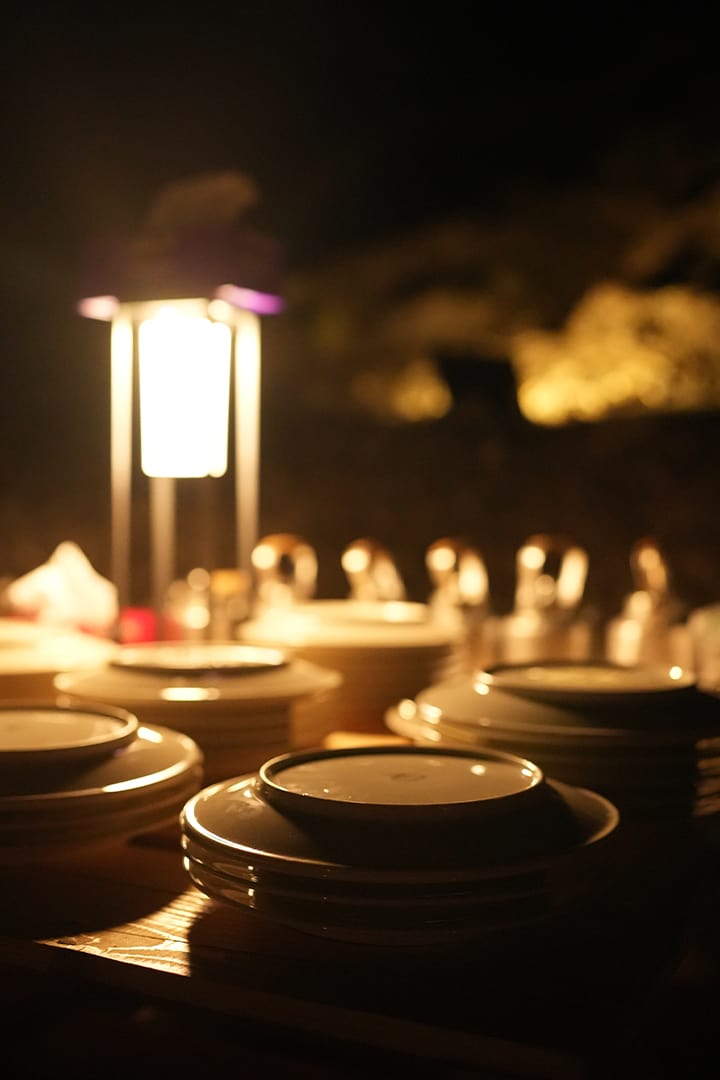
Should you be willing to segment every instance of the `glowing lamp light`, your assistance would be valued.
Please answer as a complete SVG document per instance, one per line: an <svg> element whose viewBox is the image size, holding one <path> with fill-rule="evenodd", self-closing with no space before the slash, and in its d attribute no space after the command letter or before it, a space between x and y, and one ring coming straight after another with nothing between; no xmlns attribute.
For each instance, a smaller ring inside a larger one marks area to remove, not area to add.
<svg viewBox="0 0 720 1080"><path fill-rule="evenodd" d="M278 313L284 306L277 289L277 252L274 243L240 225L180 232L171 247L155 244L152 232L136 242L104 250L91 282L106 286L89 290L77 306L81 315L111 323L111 576L117 588L120 613L135 604L130 590L131 515L134 447L139 444L140 470L148 478L151 539L150 556L154 610L161 616L166 595L175 575L175 480L224 476L229 471L230 417L234 410L234 473L236 508L236 566L250 577L258 530L260 391L260 316ZM133 434L136 417L140 433L137 442Z"/></svg>
<svg viewBox="0 0 720 1080"><path fill-rule="evenodd" d="M142 472L151 477L220 477L227 472L232 335L231 328L223 323L185 312L182 304L171 306L163 304L155 315L143 320L138 329L139 403Z"/></svg>

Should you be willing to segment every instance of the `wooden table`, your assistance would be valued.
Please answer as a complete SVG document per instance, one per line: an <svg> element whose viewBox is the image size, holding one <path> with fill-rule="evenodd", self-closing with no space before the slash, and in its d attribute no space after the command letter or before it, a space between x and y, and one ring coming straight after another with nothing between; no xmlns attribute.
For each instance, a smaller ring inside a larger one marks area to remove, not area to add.
<svg viewBox="0 0 720 1080"><path fill-rule="evenodd" d="M57 1066L82 1045L87 1073L75 1063L75 1076L96 1076L113 1061L124 1076L139 1057L172 1067L174 1075L194 1075L203 1067L281 1068L283 1077L397 1075L449 1077L528 1077L663 1076L643 1068L701 1048L713 1025L692 1012L715 1004L718 935L713 929L717 891L714 872L685 900L674 905L622 911L590 904L555 924L459 947L402 948L354 946L292 931L203 896L187 879L176 834L167 830L91 854L41 866L5 868L2 873L0 956L7 1028L3 1044L21 1077L69 1075ZM106 1032L95 1046L91 1032Z"/></svg>

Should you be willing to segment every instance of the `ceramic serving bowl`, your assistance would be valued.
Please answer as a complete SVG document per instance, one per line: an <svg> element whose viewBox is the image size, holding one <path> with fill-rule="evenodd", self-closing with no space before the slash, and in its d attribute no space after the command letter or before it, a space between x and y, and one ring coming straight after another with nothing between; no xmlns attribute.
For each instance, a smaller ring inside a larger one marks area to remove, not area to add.
<svg viewBox="0 0 720 1080"><path fill-rule="evenodd" d="M609 664L543 662L526 665L502 665L468 678L450 680L427 687L413 699L400 700L386 715L386 728L417 745L495 750L527 756L551 779L597 791L617 806L622 816L620 846L627 855L623 872L629 893L631 883L644 903L649 891L672 892L684 875L689 877L720 841L720 700L696 687L692 676L679 669L642 668L626 669Z"/></svg>
<svg viewBox="0 0 720 1080"><path fill-rule="evenodd" d="M376 747L284 755L263 765L257 773L205 788L190 799L180 815L185 866L193 882L206 894L258 915L313 934L342 940L390 945L464 940L546 918L588 888L620 819L615 806L594 793L547 781L533 764L511 755L408 747Z"/></svg>
<svg viewBox="0 0 720 1080"><path fill-rule="evenodd" d="M377 746L370 751L365 747L297 753L279 756L259 766L256 789L265 801L283 813L331 822L434 825L468 822L526 809L529 804L540 813L550 797L542 773L536 764L513 755L491 752L469 754L461 750L445 750L440 753L428 749L408 751L405 747Z"/></svg>
<svg viewBox="0 0 720 1080"><path fill-rule="evenodd" d="M40 700L34 704L12 703L0 707L0 863L27 863L54 858L119 841L133 835L176 823L185 801L200 788L203 779L201 750L193 740L170 729L142 725L131 713L104 705L80 707Z"/></svg>
<svg viewBox="0 0 720 1080"><path fill-rule="evenodd" d="M333 670L291 656L278 649L246 645L235 642L167 642L136 646L120 646L112 661L88 671L62 674L55 681L55 688L71 701L100 701L133 711L143 723L163 725L191 736L203 749L207 781L225 778L256 768L267 757L292 749L292 712L301 700L321 698L339 685L342 677Z"/></svg>
<svg viewBox="0 0 720 1080"><path fill-rule="evenodd" d="M240 629L244 639L265 643L273 641L292 646L319 645L361 647L366 644L378 648L430 646L445 643L457 634L454 624L434 618L430 605L408 601L367 601L352 599L318 599L290 605L266 608Z"/></svg>
<svg viewBox="0 0 720 1080"><path fill-rule="evenodd" d="M678 666L621 666L608 661L566 661L554 662L546 661L541 663L499 665L478 673L476 684L507 691L541 702L551 702L570 708L587 706L616 708L619 704L632 707L663 706L671 702L675 705L693 697L697 687L695 675Z"/></svg>
<svg viewBox="0 0 720 1080"><path fill-rule="evenodd" d="M54 701L21 699L17 701L3 701L0 705L0 770L7 775L9 771L80 765L112 754L137 736L138 719L126 710L91 707L63 708Z"/></svg>
<svg viewBox="0 0 720 1080"><path fill-rule="evenodd" d="M692 675L679 668L625 668L608 663L545 662L519 665L500 665L474 674L429 685L414 696L418 705L448 720L491 726L497 724L509 728L609 727L630 731L650 728L655 732L674 732L681 723L684 729L712 730L720 716L720 701L699 689Z"/></svg>
<svg viewBox="0 0 720 1080"><path fill-rule="evenodd" d="M429 605L404 601L366 601L349 600L319 600L267 609L241 627L240 632L244 642L291 650L294 656L340 672L343 684L323 701L304 704L297 710L295 744L298 748L318 746L327 734L338 728L355 731L382 732L384 710L401 696L412 695L429 683L449 677L466 668L464 633L459 624L435 617Z"/></svg>

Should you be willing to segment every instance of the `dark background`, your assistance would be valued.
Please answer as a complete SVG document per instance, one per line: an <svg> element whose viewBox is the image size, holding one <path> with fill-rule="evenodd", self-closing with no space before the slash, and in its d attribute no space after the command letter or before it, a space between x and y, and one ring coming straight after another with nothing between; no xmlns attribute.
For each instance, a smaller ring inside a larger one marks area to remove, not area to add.
<svg viewBox="0 0 720 1080"><path fill-rule="evenodd" d="M522 5L447 5L412 8L264 4L206 8L182 16L168 9L118 10L114 19L32 7L5 20L2 92L0 399L0 577L20 574L43 561L62 539L77 539L101 573L109 573L109 396L107 327L80 319L75 309L82 252L99 233L135 231L154 196L168 183L196 174L231 169L253 176L263 196L254 219L284 244L289 279L459 211L502 216L518 189L569 192L600 183L598 165L617 144L639 147L635 168L651 190L654 167L641 159L648 132L658 132L666 166L672 165L678 130L687 144L711 150L717 141L719 87L713 30L689 6L663 17L606 6L552 14ZM334 596L345 587L338 568L341 546L360 535L376 535L396 551L413 595L425 595L423 550L436 536L465 532L486 552L498 608L510 603L514 551L530 533L543 529L569 531L591 550L590 598L613 610L629 587L627 560L631 541L649 531L668 541L680 591L691 605L720 596L720 523L714 508L718 425L715 414L550 433L521 422L513 408L512 391L495 373L471 378L457 369L458 408L442 424L397 429L328 413L322 418L294 410L277 384L264 387L261 531L299 531L319 549L321 591ZM210 558L225 560L232 513L215 492L200 496L212 521ZM295 358L274 356L271 330L267 379ZM475 403L481 390L483 419L493 439L479 439ZM661 471L633 470L633 460L661 460ZM145 550L140 506L138 560Z"/></svg>

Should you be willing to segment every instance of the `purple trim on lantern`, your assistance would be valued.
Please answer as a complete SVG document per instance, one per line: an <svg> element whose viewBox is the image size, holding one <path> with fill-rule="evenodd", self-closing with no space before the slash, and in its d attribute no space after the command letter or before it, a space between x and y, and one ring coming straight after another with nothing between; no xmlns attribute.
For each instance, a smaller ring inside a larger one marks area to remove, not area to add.
<svg viewBox="0 0 720 1080"><path fill-rule="evenodd" d="M218 287L215 296L225 301L235 307L251 311L259 315L265 315L276 314L283 310L284 304L282 298L276 295L233 285L228 284Z"/></svg>
<svg viewBox="0 0 720 1080"><path fill-rule="evenodd" d="M284 307L284 300L277 295L227 284L218 288L215 293L215 298L220 299L236 308L253 312L258 315L270 315L279 313ZM77 307L79 314L85 317L106 321L112 321L118 309L119 299L109 294L84 298L78 302Z"/></svg>
<svg viewBox="0 0 720 1080"><path fill-rule="evenodd" d="M83 299L78 302L77 307L79 314L85 317L106 321L112 321L119 305L118 297L109 295L103 295L99 296L89 297Z"/></svg>

